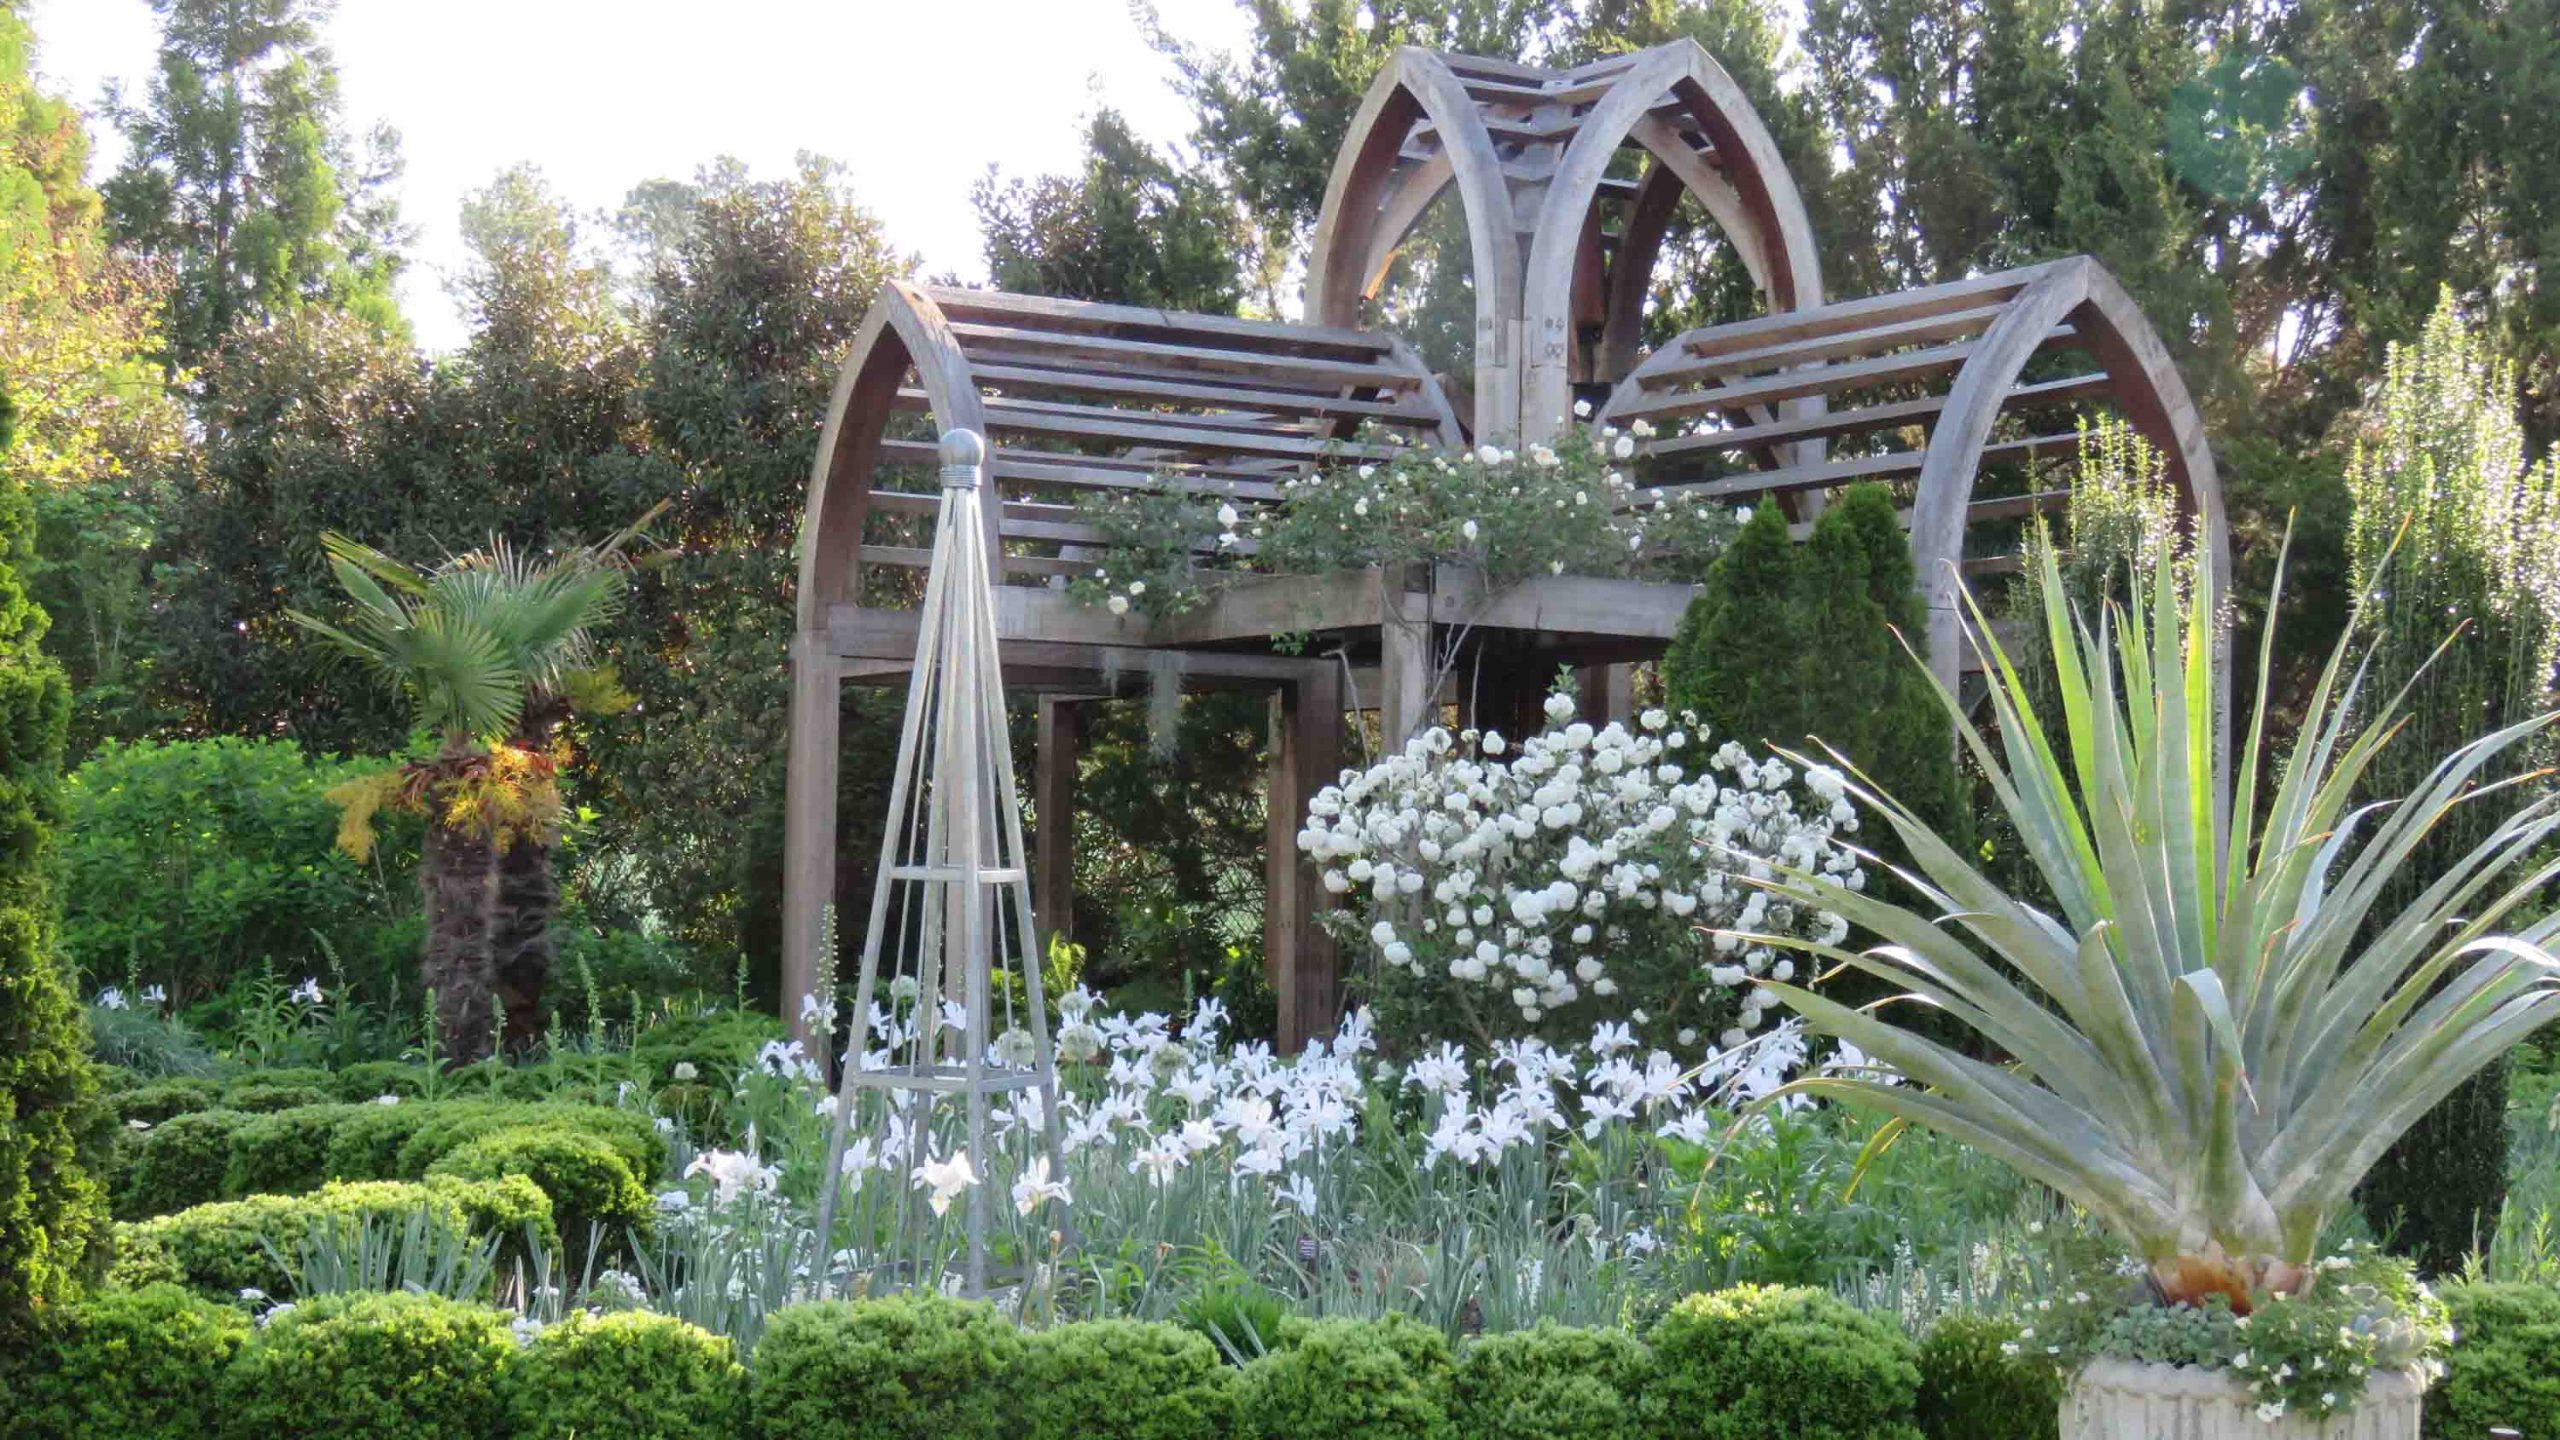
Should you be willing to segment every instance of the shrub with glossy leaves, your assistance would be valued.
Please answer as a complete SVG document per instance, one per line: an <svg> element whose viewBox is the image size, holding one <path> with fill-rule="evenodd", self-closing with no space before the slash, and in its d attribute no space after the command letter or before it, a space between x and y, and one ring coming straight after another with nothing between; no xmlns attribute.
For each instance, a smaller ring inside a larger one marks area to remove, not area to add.
<svg viewBox="0 0 2560 1440"><path fill-rule="evenodd" d="M596 1317L579 1313L536 1334L511 1371L513 1435L518 1440L733 1440L747 1433L749 1382L730 1341L672 1317L634 1311Z"/></svg>
<svg viewBox="0 0 2560 1440"><path fill-rule="evenodd" d="M1456 1368L1448 1411L1458 1435L1474 1440L1636 1440L1641 1433L1637 1400L1650 1381L1651 1357L1641 1342L1623 1331L1569 1328L1545 1321L1533 1329L1486 1337L1470 1345Z"/></svg>
<svg viewBox="0 0 2560 1440"><path fill-rule="evenodd" d="M265 1322L219 1383L217 1413L222 1440L486 1440L506 1433L507 1375L517 1356L507 1321L496 1310L425 1295L385 1293L327 1297L279 1311Z"/></svg>
<svg viewBox="0 0 2560 1440"><path fill-rule="evenodd" d="M1020 1406L1015 1388L1025 1343L1015 1326L986 1305L915 1294L860 1302L824 1302L786 1307L771 1316L755 1353L754 1416L760 1432L803 1440L992 1440L1009 1435Z"/></svg>
<svg viewBox="0 0 2560 1440"><path fill-rule="evenodd" d="M618 1247L634 1232L646 1230L655 1210L651 1194L620 1151L598 1135L553 1125L496 1130L449 1153L429 1167L428 1177L447 1176L469 1180L494 1180L517 1174L531 1179L551 1200L555 1222L572 1255L584 1255L591 1227L602 1227L606 1248Z"/></svg>
<svg viewBox="0 0 2560 1440"><path fill-rule="evenodd" d="M200 1440L217 1380L251 1336L251 1322L241 1309L204 1299L165 1283L137 1290L108 1292L48 1314L14 1372L0 1378L0 1413L13 1440Z"/></svg>
<svg viewBox="0 0 2560 1440"><path fill-rule="evenodd" d="M134 1218L167 1213L222 1199L234 1134L257 1118L242 1112L216 1109L175 1115L145 1133L125 1172L114 1206L119 1217Z"/></svg>
<svg viewBox="0 0 2560 1440"><path fill-rule="evenodd" d="M1215 1346L1205 1336L1173 1325L1125 1320L1103 1320L1062 1326L1027 1336L1020 1383L1026 1440L1219 1440L1227 1434L1235 1413L1235 1372L1224 1364Z"/></svg>
<svg viewBox="0 0 2560 1440"><path fill-rule="evenodd" d="M1245 1440L1448 1440L1452 1435L1447 1408L1453 1367L1444 1335L1401 1314L1377 1320L1330 1319L1286 1324L1279 1348L1244 1367L1239 1388L1237 1434Z"/></svg>
<svg viewBox="0 0 2560 1440"><path fill-rule="evenodd" d="M1939 1319L1921 1340L1917 1357L1920 1375L1916 1417L1927 1440L2057 1440L2063 1382L2053 1365L2003 1351L2018 1341L2021 1327L2015 1321L1993 1316L1950 1314Z"/></svg>
<svg viewBox="0 0 2560 1440"><path fill-rule="evenodd" d="M1650 1335L1656 1370L1642 1407L1652 1432L1708 1440L1916 1440L1915 1407L1920 1378L1914 1344L1886 1321L1858 1312L1829 1294L1809 1289L1747 1286L1688 1297L1657 1322Z"/></svg>
<svg viewBox="0 0 2560 1440"><path fill-rule="evenodd" d="M2560 1290L2529 1283L2449 1285L2442 1295L2457 1335L2445 1377L2428 1397L2424 1408L2424 1432L2435 1440L2464 1440L2487 1434L2492 1426L2512 1427L2529 1440L2560 1438Z"/></svg>

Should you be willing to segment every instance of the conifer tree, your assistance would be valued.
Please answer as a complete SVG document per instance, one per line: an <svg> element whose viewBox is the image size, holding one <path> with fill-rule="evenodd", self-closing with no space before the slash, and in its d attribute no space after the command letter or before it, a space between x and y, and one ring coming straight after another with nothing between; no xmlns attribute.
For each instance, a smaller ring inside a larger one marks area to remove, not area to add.
<svg viewBox="0 0 2560 1440"><path fill-rule="evenodd" d="M91 1264L106 1224L102 1188L89 1172L84 1154L97 1137L83 1022L55 946L47 851L57 808L57 783L71 702L62 669L40 648L47 618L24 590L23 575L33 554L33 513L23 480L8 454L14 435L14 407L0 394L0 1347L41 1308L70 1296Z"/></svg>
<svg viewBox="0 0 2560 1440"><path fill-rule="evenodd" d="M1685 615L1664 662L1666 695L1672 711L1694 711L1717 740L1733 739L1756 751L1772 745L1800 746L1806 731L1796 654L1797 640L1791 620L1797 559L1784 515L1775 505L1762 504L1735 534Z"/></svg>

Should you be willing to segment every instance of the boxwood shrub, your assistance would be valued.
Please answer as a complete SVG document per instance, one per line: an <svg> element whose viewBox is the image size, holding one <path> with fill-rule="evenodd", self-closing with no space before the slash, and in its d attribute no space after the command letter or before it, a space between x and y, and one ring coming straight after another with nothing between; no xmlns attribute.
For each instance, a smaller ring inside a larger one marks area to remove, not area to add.
<svg viewBox="0 0 2560 1440"><path fill-rule="evenodd" d="M428 1177L446 1176L469 1180L494 1180L513 1175L528 1176L551 1200L556 1225L572 1257L586 1255L591 1226L602 1228L602 1249L613 1252L633 1233L645 1233L654 1214L653 1198L625 1155L603 1137L556 1124L495 1130L446 1154L429 1168Z"/></svg>
<svg viewBox="0 0 2560 1440"><path fill-rule="evenodd" d="M217 1108L221 1089L216 1081L200 1077L181 1077L148 1082L115 1094L112 1098L118 1118L129 1122L137 1120L156 1126L176 1115Z"/></svg>
<svg viewBox="0 0 2560 1440"><path fill-rule="evenodd" d="M1248 1440L1448 1440L1452 1435L1447 1409L1453 1366L1444 1335L1401 1314L1373 1321L1338 1319L1287 1322L1281 1329L1281 1346L1244 1367L1239 1382L1237 1435Z"/></svg>
<svg viewBox="0 0 2560 1440"><path fill-rule="evenodd" d="M1657 1322L1650 1335L1656 1370L1642 1407L1654 1433L1710 1440L1917 1440L1914 1418L1919 1378L1914 1344L1890 1323L1858 1312L1828 1293L1801 1288L1747 1286L1685 1298Z"/></svg>
<svg viewBox="0 0 2560 1440"><path fill-rule="evenodd" d="M635 1311L596 1317L579 1314L539 1332L519 1356L510 1379L515 1440L736 1440L747 1433L748 1380L730 1341L671 1317Z"/></svg>
<svg viewBox="0 0 2560 1440"><path fill-rule="evenodd" d="M257 1117L238 1111L217 1109L175 1115L142 1134L142 1144L133 1152L115 1200L115 1214L126 1219L164 1214L221 1199L234 1135Z"/></svg>
<svg viewBox="0 0 2560 1440"><path fill-rule="evenodd" d="M771 1315L755 1353L754 1417L761 1434L814 1440L1009 1440L1019 1407L1014 1386L1025 1345L1019 1329L988 1306L925 1295L902 1295L857 1303L832 1301L785 1307Z"/></svg>
<svg viewBox="0 0 2560 1440"><path fill-rule="evenodd" d="M1027 1335L1019 1389L1023 1399L1021 1434L1028 1440L1224 1440L1235 1414L1235 1373L1205 1336L1173 1325L1125 1320L1104 1320L1063 1326Z"/></svg>
<svg viewBox="0 0 2560 1440"><path fill-rule="evenodd" d="M264 1323L221 1380L217 1410L222 1440L487 1440L506 1433L507 1373L517 1354L508 1323L497 1311L424 1294L385 1293L326 1297L280 1310Z"/></svg>
<svg viewBox="0 0 2560 1440"><path fill-rule="evenodd" d="M196 1440L203 1435L216 1383L252 1334L251 1322L240 1309L206 1300L176 1286L164 1284L104 1293L47 1315L17 1365L0 1364L0 1417L13 1440Z"/></svg>
<svg viewBox="0 0 2560 1440"><path fill-rule="evenodd" d="M446 1224L515 1241L529 1224L546 1243L556 1241L550 1201L530 1179L516 1177L488 1182L439 1178L424 1182L336 1182L308 1195L253 1197L204 1205L119 1228L119 1276L128 1282L172 1279L216 1298L231 1299L247 1288L281 1292L285 1279L267 1244L289 1256L316 1223L348 1217L379 1217L402 1220L422 1210Z"/></svg>
<svg viewBox="0 0 2560 1440"><path fill-rule="evenodd" d="M1473 1440L1636 1440L1642 1435L1638 1401L1650 1382L1651 1355L1640 1341L1622 1331L1568 1328L1544 1321L1533 1329L1487 1337L1469 1345L1452 1378L1449 1413L1457 1435Z"/></svg>
<svg viewBox="0 0 2560 1440"><path fill-rule="evenodd" d="M1920 1379L1916 1408L1919 1429L1931 1440L2058 1440L2063 1380L2053 1366L2004 1353L2003 1346L2017 1342L2021 1329L2013 1319L1952 1313L1939 1319L1921 1340L1917 1356Z"/></svg>
<svg viewBox="0 0 2560 1440"><path fill-rule="evenodd" d="M2423 1412L2424 1434L2444 1440L2472 1440L2498 1425L2515 1429L2530 1440L2560 1437L2560 1289L2529 1284L2487 1283L2450 1285L2441 1292L2456 1334L2446 1376L2427 1398Z"/></svg>

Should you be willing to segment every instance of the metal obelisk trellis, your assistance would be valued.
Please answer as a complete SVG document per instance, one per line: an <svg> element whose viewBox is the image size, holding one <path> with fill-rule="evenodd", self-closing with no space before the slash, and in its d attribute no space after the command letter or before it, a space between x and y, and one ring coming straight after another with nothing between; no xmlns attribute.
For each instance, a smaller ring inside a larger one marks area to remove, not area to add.
<svg viewBox="0 0 2560 1440"><path fill-rule="evenodd" d="M976 1179L965 1187L966 1293L983 1294L987 1278L988 1191L1000 1183L990 1150L990 1096L1037 1095L1037 1124L1017 1098L1009 1130L1046 1160L1050 1179L1063 1179L1055 1071L1008 734L981 495L985 442L975 431L954 428L940 438L942 494L883 841L820 1194L817 1232L822 1273L830 1274L848 1136L859 1110L867 1110L897 1193L894 1236L880 1243L913 1284L940 1285L918 1186L906 1183L912 1167L965 1159ZM964 1110L958 1150L936 1156L938 1108L956 1098ZM1024 1004L1015 1010L1016 976Z"/></svg>

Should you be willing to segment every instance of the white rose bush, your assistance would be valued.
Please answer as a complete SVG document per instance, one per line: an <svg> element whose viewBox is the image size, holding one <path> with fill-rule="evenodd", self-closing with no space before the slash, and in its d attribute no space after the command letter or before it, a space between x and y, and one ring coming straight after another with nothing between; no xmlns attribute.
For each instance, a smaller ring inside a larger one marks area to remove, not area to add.
<svg viewBox="0 0 2560 1440"><path fill-rule="evenodd" d="M1732 742L1712 750L1695 726L1649 710L1634 727L1578 721L1572 696L1561 691L1546 700L1547 730L1513 745L1499 733L1429 729L1383 760L1315 796L1297 843L1343 903L1324 923L1368 965L1382 1022L1402 1040L1454 1039L1479 1046L1530 1034L1561 1035L1607 1021L1628 1024L1649 1043L1691 1054L1708 1041L1728 1050L1758 1031L1777 1002L1756 981L1794 979L1794 961L1737 933L1799 936L1818 945L1837 946L1848 930L1841 916L1774 895L1764 885L1782 870L1818 874L1853 891L1866 885L1858 853L1837 839L1858 825L1837 772L1753 757Z"/></svg>

